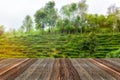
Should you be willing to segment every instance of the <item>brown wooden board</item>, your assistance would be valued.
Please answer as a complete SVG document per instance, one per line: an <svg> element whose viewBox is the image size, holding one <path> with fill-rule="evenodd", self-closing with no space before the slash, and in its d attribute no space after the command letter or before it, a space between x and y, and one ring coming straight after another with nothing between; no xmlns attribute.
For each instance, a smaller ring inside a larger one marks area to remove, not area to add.
<svg viewBox="0 0 120 80"><path fill-rule="evenodd" d="M120 80L120 59L81 59L79 58L75 59L71 59L67 58L67 59L62 58L48 59L32 59L26 58L20 59L22 58L15 59L16 58L12 59L0 59L0 80Z"/></svg>

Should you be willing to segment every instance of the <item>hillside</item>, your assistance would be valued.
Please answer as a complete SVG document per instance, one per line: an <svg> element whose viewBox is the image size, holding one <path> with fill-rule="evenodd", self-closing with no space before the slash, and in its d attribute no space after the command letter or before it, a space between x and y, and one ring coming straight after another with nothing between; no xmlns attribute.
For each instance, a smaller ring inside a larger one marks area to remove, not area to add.
<svg viewBox="0 0 120 80"><path fill-rule="evenodd" d="M86 39L88 38L83 35L77 34L63 35L58 34L54 35L28 35L12 37L1 37L0 40L0 56L1 58L5 58L12 57L17 58L21 57L22 58L26 57L35 58L49 58L47 57L54 58L92 58L97 58L114 57L120 57L120 49L119 51L120 45L120 34L113 34L115 35L108 34L102 35L104 34L97 34L97 44L95 52L90 55L89 56L88 51L83 51L85 50L80 49L81 45L81 42Z"/></svg>

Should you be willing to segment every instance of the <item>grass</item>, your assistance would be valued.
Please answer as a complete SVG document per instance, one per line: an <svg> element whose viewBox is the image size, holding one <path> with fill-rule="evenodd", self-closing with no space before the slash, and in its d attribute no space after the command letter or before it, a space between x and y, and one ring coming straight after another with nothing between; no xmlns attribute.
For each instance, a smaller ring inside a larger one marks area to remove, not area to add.
<svg viewBox="0 0 120 80"><path fill-rule="evenodd" d="M36 35L27 35L12 37L0 37L0 58L23 58L27 57L32 58L66 58L99 58L112 57L108 55L110 54L110 55L114 54L112 55L118 55L114 57L120 57L119 55L120 53L118 52L120 48L120 34L97 34L98 46L97 44L96 50L93 54L89 55L90 54L86 51L80 50L80 48L78 48L82 45L78 45L82 42L83 39L88 39L84 36L86 35L74 34L69 34L64 35L60 34L52 35L38 35L34 34ZM115 52L115 54L113 53Z"/></svg>

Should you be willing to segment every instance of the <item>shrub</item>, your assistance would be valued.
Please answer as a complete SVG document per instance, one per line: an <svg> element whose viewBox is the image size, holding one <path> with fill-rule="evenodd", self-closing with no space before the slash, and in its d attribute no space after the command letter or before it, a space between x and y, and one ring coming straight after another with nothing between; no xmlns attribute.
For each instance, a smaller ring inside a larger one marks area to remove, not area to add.
<svg viewBox="0 0 120 80"><path fill-rule="evenodd" d="M120 49L119 49L115 51L113 51L111 52L106 55L106 58L120 58Z"/></svg>
<svg viewBox="0 0 120 80"><path fill-rule="evenodd" d="M95 34L96 33L91 32L88 36L87 38L83 39L81 43L79 45L80 47L79 48L84 51L90 54L90 55L94 53L96 51L97 43L97 38Z"/></svg>

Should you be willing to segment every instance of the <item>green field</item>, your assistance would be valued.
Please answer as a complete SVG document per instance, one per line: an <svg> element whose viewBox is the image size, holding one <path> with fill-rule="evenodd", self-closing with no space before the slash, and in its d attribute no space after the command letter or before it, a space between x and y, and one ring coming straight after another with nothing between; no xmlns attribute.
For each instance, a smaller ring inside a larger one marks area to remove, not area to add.
<svg viewBox="0 0 120 80"><path fill-rule="evenodd" d="M82 50L80 47L82 46L81 43L82 42L88 38L87 36L79 34L61 34L54 34L52 35L28 35L12 37L7 37L1 36L0 39L0 58L22 58L26 57L33 58L67 58L107 58L105 57L109 58L120 57L120 34L98 34L96 35L97 39L97 45L95 49L95 52L91 54L88 53L90 52L86 50Z"/></svg>

